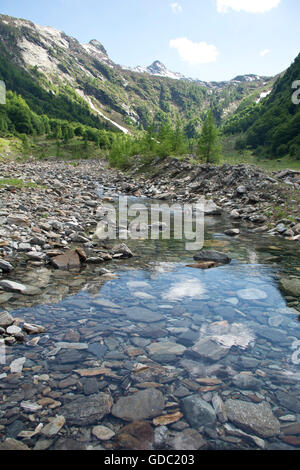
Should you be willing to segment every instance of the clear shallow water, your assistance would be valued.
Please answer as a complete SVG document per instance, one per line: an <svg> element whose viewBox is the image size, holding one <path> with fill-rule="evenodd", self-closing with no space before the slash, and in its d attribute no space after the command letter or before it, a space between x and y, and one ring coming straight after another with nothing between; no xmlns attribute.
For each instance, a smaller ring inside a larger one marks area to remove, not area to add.
<svg viewBox="0 0 300 470"><path fill-rule="evenodd" d="M180 397L176 396L176 390L184 386L190 394L199 393L209 404L215 392L224 400L231 397L257 402L267 399L277 417L292 414L300 423L300 411L281 403L276 394L286 392L300 398L300 372L295 353L295 342L300 339L300 325L297 312L294 308L299 299L285 299L278 288L278 277L284 273L297 274L300 250L291 242L253 234L243 228L240 236L234 239L224 236L223 231L231 225L227 219L206 217L205 247L225 252L234 259L230 265L204 270L186 267L193 262L193 253L185 251L185 242L176 240L143 240L126 242L136 255L133 259L112 262L105 266L117 275L116 279L104 280L97 273L97 267L90 266L81 272L67 273L42 269L38 276L36 272L20 271L17 275L18 280L31 279L31 284L43 285L43 295L38 298L13 297L5 306L14 316L46 327L46 332L35 347L27 343L7 348L7 364L20 357L27 357L22 375L0 379L0 393L7 395L0 406L0 420L4 427L3 434L17 437L15 429L27 430L34 427L20 408L23 399L35 402L43 395L43 389L49 387L51 396L62 405L83 395L88 397L84 383L73 370L103 366L112 370L118 378L97 377L99 390L111 393L114 399L139 389L140 383L151 382L159 383L166 400L175 402L174 408L181 409ZM214 361L196 358L191 348L201 338L218 333L226 342L232 325L237 325L247 346L240 347L241 336L223 359ZM196 376L180 362L186 359L193 360L204 366L204 375L222 377L222 385L199 389ZM148 363L149 360L161 365L169 377L166 382L164 374L156 373L142 381L131 373L137 363ZM232 442L211 434L205 436L213 448L256 448L255 444L248 441ZM156 341L184 345L186 349L183 353L151 354L150 345ZM89 349L74 351L66 350L54 351L60 341L85 343ZM251 373L258 381L255 385L241 386L234 381L235 376L244 371ZM46 407L32 418L36 425L59 413L59 408L50 409ZM116 432L126 423L108 414L101 422ZM286 443L277 437L266 439L267 446L278 448ZM95 446L100 442L88 432L93 426L87 425L85 443ZM100 443L106 448L118 448L118 441ZM75 440L83 433L82 429L76 428L70 433ZM169 429L170 434L179 432L181 426L171 425ZM29 442L32 447L39 440L38 436ZM43 382L37 378L46 374L49 378ZM67 379L67 387L60 385ZM168 444L162 444L160 448L168 448ZM10 417L10 409L16 410ZM186 423L184 415L180 422ZM70 431L64 431L62 438ZM22 393L30 388L30 393Z"/></svg>

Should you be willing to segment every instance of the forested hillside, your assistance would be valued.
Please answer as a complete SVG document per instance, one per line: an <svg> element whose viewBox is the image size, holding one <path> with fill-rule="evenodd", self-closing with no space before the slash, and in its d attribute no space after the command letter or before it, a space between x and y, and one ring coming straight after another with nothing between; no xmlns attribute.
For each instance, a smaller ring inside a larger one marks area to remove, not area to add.
<svg viewBox="0 0 300 470"><path fill-rule="evenodd" d="M224 125L224 132L228 134L241 132L245 133L244 137L238 144L248 146L256 151L257 155L269 158L276 158L288 155L293 158L300 159L300 105L295 104L292 100L295 89L291 87L295 81L300 80L300 53L292 65L288 69L276 82L270 95L262 100L260 103L247 105L247 102L242 103L237 111Z"/></svg>
<svg viewBox="0 0 300 470"><path fill-rule="evenodd" d="M239 76L228 82L205 82L183 78L175 79L129 70L116 64L111 60L102 44L95 40L85 45L80 44L77 40L54 28L36 25L29 21L0 15L0 80L4 80L8 91L6 105L0 105L0 136L19 135L44 135L60 140L68 141L75 135L86 141L91 140L107 149L115 140L115 131L122 131L134 137L128 139L118 138L118 142L124 144L140 138L141 131L148 131L144 141L151 150L157 138L163 145L159 150L164 156L168 152L193 151L208 110L225 135L238 134L237 149L253 149L258 156L276 158L288 155L295 159L300 157L300 107L292 102L293 82L300 79L300 55L288 70L277 79L253 75Z"/></svg>
<svg viewBox="0 0 300 470"><path fill-rule="evenodd" d="M124 128L133 133L137 130L148 128L152 124L159 126L168 120L174 124L180 118L184 126L189 125L190 136L200 127L208 109L212 109L215 118L218 124L235 110L243 98L251 96L252 102L272 80L268 78L253 75L237 77L229 82L205 82L183 79L177 80L128 70L112 62L102 44L93 39L89 44L82 45L77 40L54 28L40 26L26 20L0 15L0 79L5 81L8 89L16 92L24 98L31 109L38 114L47 114L48 117L76 121L89 126L101 128L105 122L108 127Z"/></svg>

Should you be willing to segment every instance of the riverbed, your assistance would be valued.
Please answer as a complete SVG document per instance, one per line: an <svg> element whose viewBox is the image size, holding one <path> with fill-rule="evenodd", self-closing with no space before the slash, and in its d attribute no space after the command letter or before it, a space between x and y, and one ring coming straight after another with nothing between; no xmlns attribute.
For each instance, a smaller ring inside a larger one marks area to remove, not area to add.
<svg viewBox="0 0 300 470"><path fill-rule="evenodd" d="M125 240L134 255L131 259L115 259L105 264L106 274L96 265L89 265L73 271L62 271L44 266L30 269L19 267L10 277L41 289L41 295L27 297L21 294L12 294L2 307L17 319L45 327L45 333L26 337L25 343L5 347L5 360L0 369L0 438L16 448L24 446L33 449L114 449L214 449L300 449L300 347L299 298L283 296L278 283L282 276L298 276L300 248L291 241L252 232L239 222L240 234L236 237L225 236L224 232L234 224L225 216L207 216L205 220L204 248L228 254L232 263L204 270L194 267L193 252L186 249L186 240L162 239ZM111 197L117 202L117 196L112 189L102 188L101 195ZM130 203L142 202L149 205L158 201L130 198ZM21 365L19 372L12 371L17 359Z"/></svg>

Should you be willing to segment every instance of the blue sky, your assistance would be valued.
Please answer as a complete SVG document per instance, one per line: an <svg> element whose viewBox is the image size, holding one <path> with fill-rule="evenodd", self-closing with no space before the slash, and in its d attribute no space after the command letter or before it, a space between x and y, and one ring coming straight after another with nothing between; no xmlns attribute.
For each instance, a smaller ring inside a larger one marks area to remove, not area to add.
<svg viewBox="0 0 300 470"><path fill-rule="evenodd" d="M300 0L84 0L51 0L51 2L31 0L1 0L0 13L25 18L42 25L53 26L76 38L83 44L92 39L97 39L104 45L113 61L127 66L148 65L158 59L170 69L191 77L207 80L228 80L239 74L253 73L263 75L274 75L286 69L299 53L300 21Z"/></svg>

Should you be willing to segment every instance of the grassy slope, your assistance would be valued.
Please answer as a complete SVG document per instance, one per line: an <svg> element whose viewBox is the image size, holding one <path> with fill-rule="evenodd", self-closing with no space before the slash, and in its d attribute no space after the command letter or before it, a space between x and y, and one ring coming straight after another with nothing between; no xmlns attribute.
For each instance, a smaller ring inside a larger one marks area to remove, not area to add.
<svg viewBox="0 0 300 470"><path fill-rule="evenodd" d="M222 153L222 157L219 164L228 163L233 165L241 163L250 164L254 164L268 172L279 171L288 168L294 170L300 170L300 160L296 160L289 157L280 158L272 160L268 159L257 158L252 151L248 149L240 151L235 149L235 143L238 136L223 136L221 139L223 152Z"/></svg>
<svg viewBox="0 0 300 470"><path fill-rule="evenodd" d="M38 159L46 159L51 158L55 159L74 160L92 158L106 158L106 151L98 148L93 142L89 142L86 146L81 137L75 137L66 144L62 142L58 148L56 139L46 139L43 135L42 137L30 138L29 141L29 148L25 150L23 148L22 142L17 138L4 139L0 137L0 161L6 159L26 160L28 157L32 156Z"/></svg>

